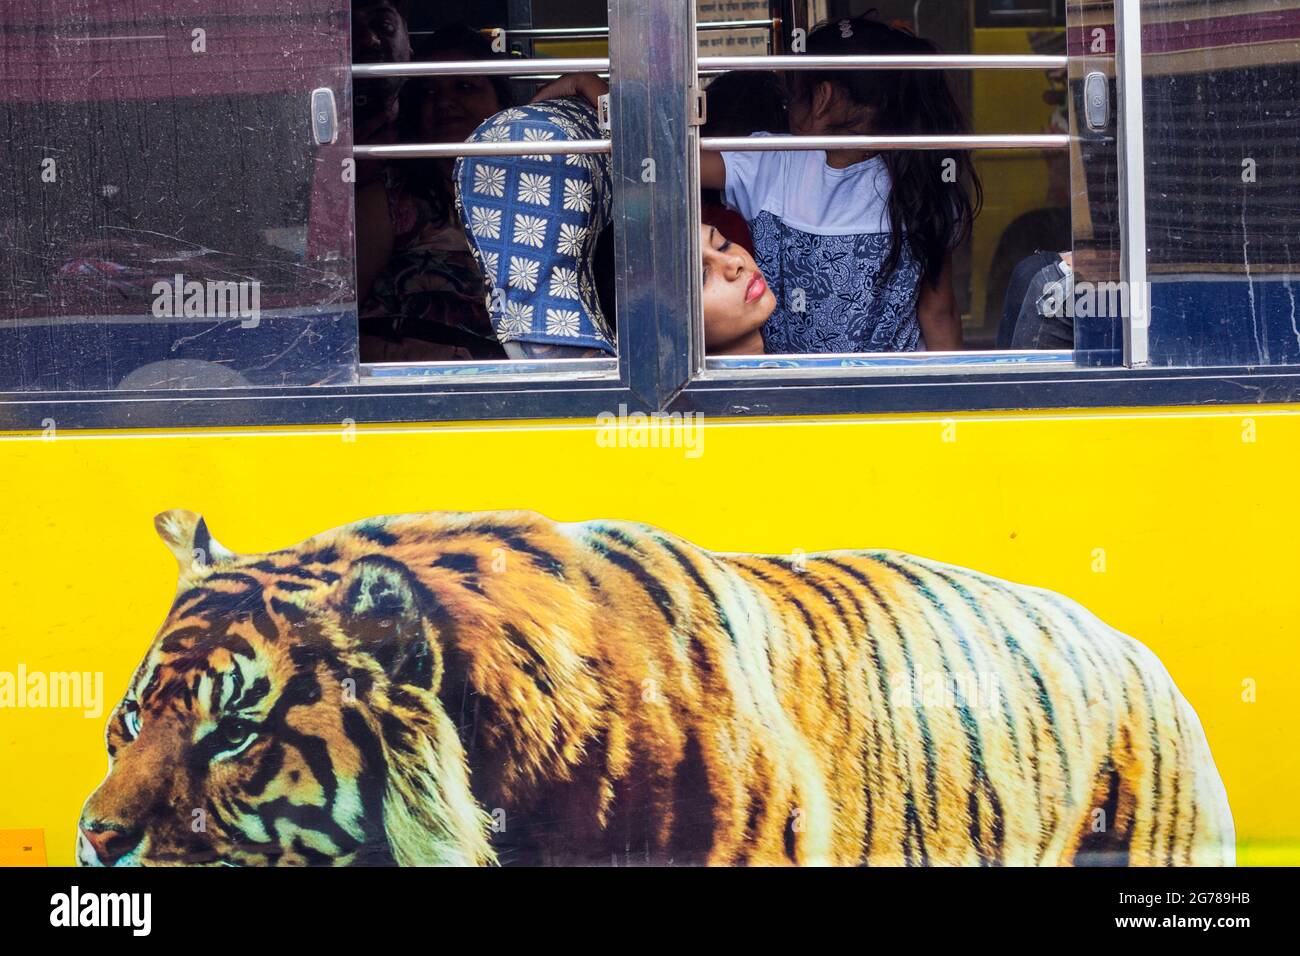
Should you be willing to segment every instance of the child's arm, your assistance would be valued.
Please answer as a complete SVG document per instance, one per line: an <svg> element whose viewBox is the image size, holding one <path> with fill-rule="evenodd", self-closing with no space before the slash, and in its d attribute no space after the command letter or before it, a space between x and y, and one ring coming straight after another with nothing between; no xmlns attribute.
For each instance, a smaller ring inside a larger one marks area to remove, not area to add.
<svg viewBox="0 0 1300 956"><path fill-rule="evenodd" d="M923 280L917 306L918 317L926 351L958 351L962 349L962 332L961 317L957 307L952 275L952 261L950 253L946 258L936 286L931 286Z"/></svg>
<svg viewBox="0 0 1300 956"><path fill-rule="evenodd" d="M549 83L536 93L532 101L575 95L581 95L595 107L598 96L608 93L609 87L607 83L594 74L569 74ZM702 189L725 189L725 166L721 153L714 151L702 151L700 155L700 176Z"/></svg>
<svg viewBox="0 0 1300 956"><path fill-rule="evenodd" d="M724 189L726 184L726 169L722 153L711 150L707 151L701 150L700 155L700 188L720 190Z"/></svg>
<svg viewBox="0 0 1300 956"><path fill-rule="evenodd" d="M600 96L609 92L609 84L594 73L578 73L564 75L542 87L533 97L530 102L536 103L542 100L578 95L583 97L594 107L598 106L597 100Z"/></svg>

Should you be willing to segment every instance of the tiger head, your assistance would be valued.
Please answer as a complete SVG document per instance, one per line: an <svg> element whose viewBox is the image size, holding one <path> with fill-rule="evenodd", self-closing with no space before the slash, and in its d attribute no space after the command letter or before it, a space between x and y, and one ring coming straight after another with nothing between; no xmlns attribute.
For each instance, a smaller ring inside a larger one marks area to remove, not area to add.
<svg viewBox="0 0 1300 956"><path fill-rule="evenodd" d="M181 564L180 584L172 609L107 725L109 772L85 803L79 823L78 858L81 865L458 864L491 863L490 820L471 795L464 746L438 695L446 669L445 603L409 567L373 544L307 542L294 551L240 557L215 543L198 514L172 510L155 519L160 534Z"/></svg>

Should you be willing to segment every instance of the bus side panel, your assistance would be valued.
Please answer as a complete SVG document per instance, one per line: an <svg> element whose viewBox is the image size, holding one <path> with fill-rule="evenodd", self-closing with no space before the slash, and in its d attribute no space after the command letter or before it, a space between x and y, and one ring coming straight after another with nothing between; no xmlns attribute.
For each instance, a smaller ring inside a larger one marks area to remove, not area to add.
<svg viewBox="0 0 1300 956"><path fill-rule="evenodd" d="M328 529L374 515L528 508L561 522L605 518L644 522L716 551L796 556L831 549L896 549L1063 593L1153 650L1199 716L1232 805L1240 864L1300 863L1300 758L1293 740L1300 721L1300 664L1294 633L1294 542L1300 539L1300 517L1291 505L1300 436L1300 407L1130 413L970 415L940 418L683 423L653 439L633 428L562 425L324 429L295 431L22 435L5 438L0 491L5 547L0 564L0 780L0 831L42 831L50 864L73 863L78 813L105 773L104 727L176 594L176 561L158 541L153 516L173 507L198 511L224 546L246 554L286 548ZM22 706L14 694L19 674L89 673L93 692L79 707Z"/></svg>

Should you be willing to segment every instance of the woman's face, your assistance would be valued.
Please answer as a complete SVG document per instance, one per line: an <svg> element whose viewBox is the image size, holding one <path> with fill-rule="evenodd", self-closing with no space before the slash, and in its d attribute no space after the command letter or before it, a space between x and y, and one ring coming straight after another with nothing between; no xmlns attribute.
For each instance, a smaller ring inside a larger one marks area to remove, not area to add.
<svg viewBox="0 0 1300 956"><path fill-rule="evenodd" d="M708 350L718 350L749 336L764 324L775 308L775 297L749 253L740 245L729 242L715 226L701 225L701 240L703 264L703 310L706 344Z"/></svg>
<svg viewBox="0 0 1300 956"><path fill-rule="evenodd" d="M430 141L465 141L482 122L499 111L501 106L494 87L488 78L476 76L444 76L422 79L426 93L422 103L421 126L423 135ZM453 52L435 57L439 61L470 59L470 54Z"/></svg>

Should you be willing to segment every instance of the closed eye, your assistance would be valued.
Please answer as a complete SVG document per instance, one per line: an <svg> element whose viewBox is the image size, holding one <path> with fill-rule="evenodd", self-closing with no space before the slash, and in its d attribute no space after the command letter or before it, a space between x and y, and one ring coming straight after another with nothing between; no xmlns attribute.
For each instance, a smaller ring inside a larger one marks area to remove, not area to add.
<svg viewBox="0 0 1300 956"><path fill-rule="evenodd" d="M710 227L708 242L709 248L719 252L725 253L731 248L732 242L719 234L716 227ZM711 274L711 269L707 262L703 265L702 276L702 283L706 285ZM715 245L718 239L722 240L720 245Z"/></svg>

